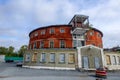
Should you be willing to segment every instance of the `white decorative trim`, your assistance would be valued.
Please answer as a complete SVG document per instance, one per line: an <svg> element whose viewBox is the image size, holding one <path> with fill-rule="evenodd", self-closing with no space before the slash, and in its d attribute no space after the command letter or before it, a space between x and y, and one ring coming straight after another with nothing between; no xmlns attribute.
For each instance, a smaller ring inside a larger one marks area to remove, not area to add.
<svg viewBox="0 0 120 80"><path fill-rule="evenodd" d="M78 60L78 67L81 68L82 68L81 57L81 49L82 48L78 47L77 48Z"/></svg>
<svg viewBox="0 0 120 80"><path fill-rule="evenodd" d="M63 70L75 70L75 68L71 68L61 67L51 67L39 66L29 66L23 65L22 67L28 68L41 69L50 69Z"/></svg>

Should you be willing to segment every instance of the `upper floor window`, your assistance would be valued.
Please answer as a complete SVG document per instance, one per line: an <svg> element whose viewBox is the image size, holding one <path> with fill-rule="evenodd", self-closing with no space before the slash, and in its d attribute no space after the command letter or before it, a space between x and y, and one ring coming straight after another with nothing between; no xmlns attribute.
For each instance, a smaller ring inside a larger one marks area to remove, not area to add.
<svg viewBox="0 0 120 80"><path fill-rule="evenodd" d="M94 33L92 32L90 32L91 37Z"/></svg>
<svg viewBox="0 0 120 80"><path fill-rule="evenodd" d="M40 48L44 48L44 41L40 41Z"/></svg>
<svg viewBox="0 0 120 80"><path fill-rule="evenodd" d="M32 49L32 45L30 43L29 48L30 49Z"/></svg>
<svg viewBox="0 0 120 80"><path fill-rule="evenodd" d="M65 48L65 41L64 40L60 40L60 48Z"/></svg>
<svg viewBox="0 0 120 80"><path fill-rule="evenodd" d="M101 36L98 32L98 37L102 37Z"/></svg>
<svg viewBox="0 0 120 80"><path fill-rule="evenodd" d="M37 42L34 42L33 47L35 50L37 47Z"/></svg>
<svg viewBox="0 0 120 80"><path fill-rule="evenodd" d="M54 41L52 40L50 40L49 45L50 48L54 48Z"/></svg>
<svg viewBox="0 0 120 80"><path fill-rule="evenodd" d="M45 30L42 30L41 33L41 35L45 35Z"/></svg>
<svg viewBox="0 0 120 80"><path fill-rule="evenodd" d="M34 35L35 37L39 35L38 34L37 31Z"/></svg>
<svg viewBox="0 0 120 80"><path fill-rule="evenodd" d="M54 28L51 28L50 30L50 34L54 34Z"/></svg>
<svg viewBox="0 0 120 80"><path fill-rule="evenodd" d="M61 28L60 31L60 33L65 33L65 29Z"/></svg>

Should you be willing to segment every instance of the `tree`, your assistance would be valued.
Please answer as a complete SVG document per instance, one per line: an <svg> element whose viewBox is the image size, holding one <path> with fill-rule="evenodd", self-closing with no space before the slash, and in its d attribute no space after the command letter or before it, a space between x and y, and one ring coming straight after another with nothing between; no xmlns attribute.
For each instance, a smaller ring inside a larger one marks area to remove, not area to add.
<svg viewBox="0 0 120 80"><path fill-rule="evenodd" d="M27 49L29 47L27 45L23 45L22 47L21 45L19 52L18 50L19 56L19 57L23 57L23 55Z"/></svg>
<svg viewBox="0 0 120 80"><path fill-rule="evenodd" d="M8 48L2 47L0 47L0 54L2 54L6 55L8 52Z"/></svg>

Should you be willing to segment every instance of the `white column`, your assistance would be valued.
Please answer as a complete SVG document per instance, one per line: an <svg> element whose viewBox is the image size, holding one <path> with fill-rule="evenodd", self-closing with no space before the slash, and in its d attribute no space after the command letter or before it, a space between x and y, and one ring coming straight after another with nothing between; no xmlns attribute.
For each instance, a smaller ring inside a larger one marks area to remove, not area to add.
<svg viewBox="0 0 120 80"><path fill-rule="evenodd" d="M81 55L81 49L82 48L78 47L77 48L78 60L78 67L81 68L82 68Z"/></svg>
<svg viewBox="0 0 120 80"><path fill-rule="evenodd" d="M105 62L104 53L103 54L103 49L101 49L101 55L102 59L103 67L106 66L107 66Z"/></svg>

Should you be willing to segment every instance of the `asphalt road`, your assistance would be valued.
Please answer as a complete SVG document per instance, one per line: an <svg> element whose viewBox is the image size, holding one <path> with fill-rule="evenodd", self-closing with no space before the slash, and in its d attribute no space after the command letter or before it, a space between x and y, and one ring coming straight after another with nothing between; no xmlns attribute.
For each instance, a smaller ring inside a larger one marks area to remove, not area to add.
<svg viewBox="0 0 120 80"><path fill-rule="evenodd" d="M95 80L98 78L94 77L94 73L92 72L88 72L90 73L86 72L70 71L64 70L48 70L36 69L32 69L26 68L16 67L15 63L0 63L0 80ZM109 75L108 76L107 79L101 79L104 80L120 80L120 72L111 72L107 74Z"/></svg>

